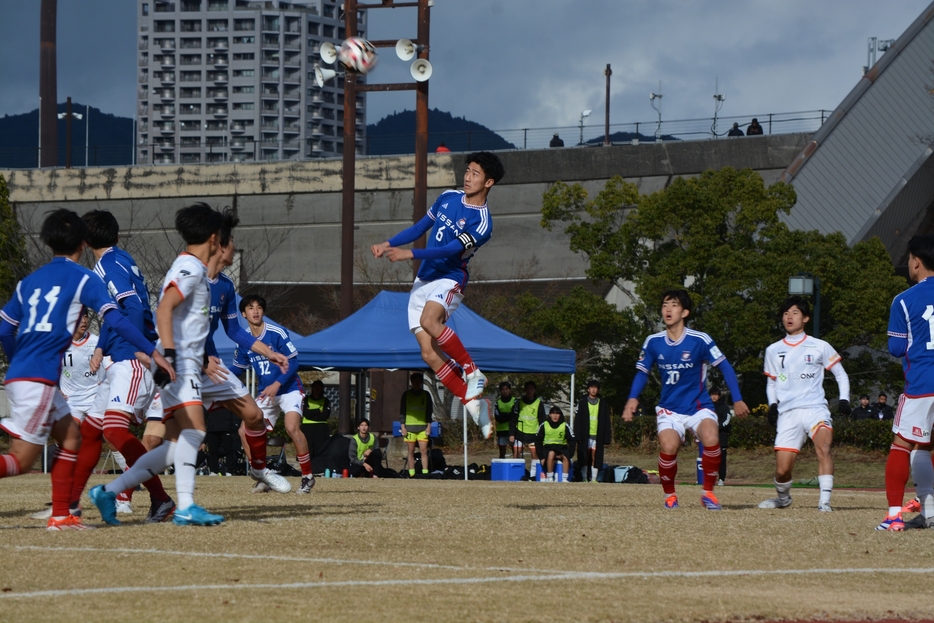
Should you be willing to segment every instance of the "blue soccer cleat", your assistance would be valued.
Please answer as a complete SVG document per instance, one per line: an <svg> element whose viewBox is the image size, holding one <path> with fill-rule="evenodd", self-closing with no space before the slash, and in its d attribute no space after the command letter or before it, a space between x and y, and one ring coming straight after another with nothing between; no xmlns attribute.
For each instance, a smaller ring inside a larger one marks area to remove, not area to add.
<svg viewBox="0 0 934 623"><path fill-rule="evenodd" d="M723 510L718 500L712 491L703 491L701 498L701 502L707 510Z"/></svg>
<svg viewBox="0 0 934 623"><path fill-rule="evenodd" d="M217 525L224 521L223 516L210 513L200 506L193 504L183 510L176 510L174 514L173 521L175 525L185 526L190 525L206 526Z"/></svg>
<svg viewBox="0 0 934 623"><path fill-rule="evenodd" d="M105 491L103 485L99 485L92 488L88 494L91 500L98 509L104 522L111 525L121 525L121 523L116 517L116 494Z"/></svg>
<svg viewBox="0 0 934 623"><path fill-rule="evenodd" d="M665 498L665 509L675 509L679 508L677 495L673 494Z"/></svg>

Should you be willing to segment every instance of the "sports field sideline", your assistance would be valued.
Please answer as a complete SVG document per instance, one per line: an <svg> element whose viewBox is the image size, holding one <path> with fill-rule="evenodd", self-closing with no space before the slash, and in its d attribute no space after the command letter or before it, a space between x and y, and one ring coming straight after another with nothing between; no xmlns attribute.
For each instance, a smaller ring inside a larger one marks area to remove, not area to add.
<svg viewBox="0 0 934 623"><path fill-rule="evenodd" d="M49 533L44 522L27 517L49 500L48 476L36 474L3 481L0 545L5 563L0 574L0 610L3 621L281 621L312 620L341 621L697 621L932 618L929 597L934 574L933 534L919 530L902 533L874 532L885 505L883 491L836 490L833 514L816 511L817 490L794 489L794 505L786 510L762 511L755 504L772 493L771 488L730 486L718 489L725 510L713 513L700 507L698 486L679 486L681 508L670 512L662 507L663 493L658 485L627 485L342 479L320 480L311 495L251 494L248 478L198 478L198 499L228 519L222 526L200 528L142 524L145 493L140 496L137 511L120 527L104 527L94 507L85 502L85 521L101 529L82 532Z"/></svg>

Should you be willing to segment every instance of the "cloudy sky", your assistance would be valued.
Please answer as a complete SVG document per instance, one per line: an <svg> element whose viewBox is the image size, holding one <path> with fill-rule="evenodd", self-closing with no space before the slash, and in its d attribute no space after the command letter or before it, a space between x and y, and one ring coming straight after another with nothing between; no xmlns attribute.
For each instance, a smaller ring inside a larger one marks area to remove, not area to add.
<svg viewBox="0 0 934 623"><path fill-rule="evenodd" d="M711 116L715 79L726 99L720 115L746 115L834 108L857 82L867 58L867 38L894 39L930 4L928 0L652 0L436 0L432 13L430 105L496 129L574 126L583 109L595 109L589 124L602 125L605 64L612 64L611 119L613 123L654 120L648 96L662 81L663 117L670 120ZM136 0L58 0L58 95L123 116L132 116L135 108L136 45ZM39 0L0 0L0 114L14 114L36 109L38 100ZM370 10L370 37L374 39L414 38L417 30L414 9ZM371 94L368 104L369 123L395 111L414 108L413 93ZM408 64L396 59L391 50L384 50L371 82L408 81Z"/></svg>

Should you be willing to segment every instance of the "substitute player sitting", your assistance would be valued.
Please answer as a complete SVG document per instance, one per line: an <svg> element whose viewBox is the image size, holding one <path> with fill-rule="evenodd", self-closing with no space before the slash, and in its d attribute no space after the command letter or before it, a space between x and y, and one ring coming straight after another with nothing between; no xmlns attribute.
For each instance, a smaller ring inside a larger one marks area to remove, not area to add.
<svg viewBox="0 0 934 623"><path fill-rule="evenodd" d="M556 482L555 467L557 461L561 462L563 469L562 482L570 482L570 461L574 452L575 441L573 432L567 424L560 407L554 406L549 411L548 419L540 425L537 435L537 445L546 473L546 481Z"/></svg>
<svg viewBox="0 0 934 623"><path fill-rule="evenodd" d="M267 323L264 319L266 300L260 295L247 295L240 301L239 310L248 322L251 334L257 340L265 344L273 351L284 354L288 359L289 366L284 373L264 356L253 351L245 352L238 346L234 358L234 366L242 373L251 366L257 375L259 392L256 402L264 413L267 430L273 430L281 412L285 414L285 427L296 448L296 456L302 475L300 486L296 493L310 493L315 484L307 441L301 430L301 417L304 395L302 384L298 376L298 353L291 341L288 331L283 328Z"/></svg>
<svg viewBox="0 0 934 623"><path fill-rule="evenodd" d="M0 342L10 363L4 381L12 415L3 420L2 427L12 438L8 454L0 455L0 478L15 476L30 468L43 449L50 434L59 445L59 455L52 468L52 515L47 522L49 531L85 529L80 518L69 513L76 458L81 441L80 430L58 386L62 364L62 353L67 349L85 307L93 309L107 321L115 332L174 377L172 367L137 329L121 315L101 278L77 263L83 255L87 227L75 212L59 209L47 214L40 232L40 239L53 251L53 259L18 283L13 297L0 312Z"/></svg>
<svg viewBox="0 0 934 623"><path fill-rule="evenodd" d="M840 355L828 343L804 333L805 324L810 320L810 304L802 297L790 297L783 304L781 310L782 324L787 334L785 338L770 345L765 351L764 372L768 378L766 391L770 407L770 418L777 417L777 427L775 444L776 462L775 485L778 497L763 501L758 507L767 509L784 508L791 505L792 470L797 456L807 437L811 437L818 460L818 477L820 492L818 507L820 511L832 511L830 500L833 488L832 429L831 417L823 389L824 370L830 370L836 379L839 390L839 410L842 415L849 415L849 380L843 368Z"/></svg>
<svg viewBox="0 0 934 623"><path fill-rule="evenodd" d="M494 184L499 182L504 175L503 165L497 156L487 151L467 155L462 191L446 191L440 195L419 222L388 240L370 247L375 258L386 257L393 262L412 259L422 260L410 295L408 310L409 327L420 345L422 357L438 378L452 393L463 401L468 412L476 419L480 413L480 405L475 399L482 395L487 379L478 368L457 335L444 324L460 305L468 279L467 264L478 248L491 239L492 223L487 204L487 195ZM430 230L424 249L403 249L398 247L418 240ZM462 378L458 366L466 373L466 385Z"/></svg>
<svg viewBox="0 0 934 623"><path fill-rule="evenodd" d="M656 409L659 448L659 474L665 495L665 508L678 508L678 500L675 490L675 479L677 472L677 454L684 440L685 430L690 428L704 446L702 457L703 487L701 502L709 510L720 510L721 506L713 491L718 478L720 455L718 421L705 386L707 365L713 365L719 368L735 399L734 408L737 415L742 417L748 414L749 410L742 398L734 371L711 337L705 333L687 328L686 321L692 309L692 302L686 290L668 290L661 295L661 315L665 330L647 337L644 343L636 366L637 372L622 416L625 421L631 422L639 403L638 397L648 381L648 374L654 364L662 377L661 397Z"/></svg>

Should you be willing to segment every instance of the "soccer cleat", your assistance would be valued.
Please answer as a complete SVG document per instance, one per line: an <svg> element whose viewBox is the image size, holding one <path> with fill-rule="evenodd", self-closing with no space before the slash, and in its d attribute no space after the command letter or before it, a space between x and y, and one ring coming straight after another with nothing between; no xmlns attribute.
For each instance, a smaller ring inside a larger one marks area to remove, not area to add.
<svg viewBox="0 0 934 623"><path fill-rule="evenodd" d="M921 513L921 508L920 501L918 498L914 498L914 499L905 504L901 510L902 513Z"/></svg>
<svg viewBox="0 0 934 623"><path fill-rule="evenodd" d="M763 509L776 509L789 507L792 503L792 499L789 495L788 497L778 497L765 500L758 505L758 508Z"/></svg>
<svg viewBox="0 0 934 623"><path fill-rule="evenodd" d="M704 507L708 510L723 510L718 500L712 491L703 491L701 498L701 502Z"/></svg>
<svg viewBox="0 0 934 623"><path fill-rule="evenodd" d="M99 510L102 518L107 524L114 525L121 525L121 523L116 517L116 494L105 491L103 485L97 485L90 490L88 494L91 500Z"/></svg>
<svg viewBox="0 0 934 623"><path fill-rule="evenodd" d="M170 497L163 501L152 501L151 506L146 518L144 519L144 523L159 523L167 521L172 515L176 508L175 502Z"/></svg>
<svg viewBox="0 0 934 623"><path fill-rule="evenodd" d="M910 520L904 522L904 529L927 529L934 528L934 517L930 518L926 518L920 514Z"/></svg>
<svg viewBox="0 0 934 623"><path fill-rule="evenodd" d="M124 500L119 500L119 498L116 502L116 514L132 514L133 512L131 502Z"/></svg>
<svg viewBox="0 0 934 623"><path fill-rule="evenodd" d="M666 509L674 509L679 508L677 495L673 494L667 497L664 504ZM595 480L591 482L596 482Z"/></svg>
<svg viewBox="0 0 934 623"><path fill-rule="evenodd" d="M875 529L881 531L902 531L906 528L900 512L893 516L887 516L883 522L878 525Z"/></svg>
<svg viewBox="0 0 934 623"><path fill-rule="evenodd" d="M47 531L87 530L94 527L82 524L81 518L70 514L68 516L61 518L50 517L47 526Z"/></svg>
<svg viewBox="0 0 934 623"><path fill-rule="evenodd" d="M52 510L51 503L49 503L44 510L39 511L32 514L30 516L31 519L43 520L47 520L52 517Z"/></svg>
<svg viewBox="0 0 934 623"><path fill-rule="evenodd" d="M823 502L819 503L818 508L819 511L824 512L832 512L833 510L829 501L827 502Z"/></svg>
<svg viewBox="0 0 934 623"><path fill-rule="evenodd" d="M316 483L314 475L309 476L302 476L301 483L299 489L295 492L302 494L309 494Z"/></svg>
<svg viewBox="0 0 934 623"><path fill-rule="evenodd" d="M467 375L467 387L465 393L464 399L469 400L481 396L485 387L487 379L478 368L471 373Z"/></svg>
<svg viewBox="0 0 934 623"><path fill-rule="evenodd" d="M465 411L469 414L474 421L478 421L479 419L481 409L479 401L475 400L471 400L465 403L464 406Z"/></svg>
<svg viewBox="0 0 934 623"><path fill-rule="evenodd" d="M173 517L173 524L181 526L195 525L200 526L211 526L220 524L224 521L224 517L220 515L210 513L198 505L193 504L183 510L176 510Z"/></svg>
<svg viewBox="0 0 934 623"><path fill-rule="evenodd" d="M267 483L263 481L257 481L251 490L251 493L268 493L271 489Z"/></svg>
<svg viewBox="0 0 934 623"><path fill-rule="evenodd" d="M721 488L725 484L723 479L718 479L717 484L717 486L721 486Z"/></svg>
<svg viewBox="0 0 934 623"><path fill-rule="evenodd" d="M285 478L266 468L260 471L255 471L251 468L250 474L253 479L266 485L265 492L270 490L283 494L288 493L292 490L292 486ZM255 491L256 487L254 487L254 492L260 492Z"/></svg>

